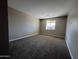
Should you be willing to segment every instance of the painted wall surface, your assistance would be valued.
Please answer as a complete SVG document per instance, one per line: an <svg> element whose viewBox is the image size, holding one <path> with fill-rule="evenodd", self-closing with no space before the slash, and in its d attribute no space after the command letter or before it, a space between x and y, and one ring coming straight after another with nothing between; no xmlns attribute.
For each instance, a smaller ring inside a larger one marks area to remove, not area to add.
<svg viewBox="0 0 79 59"><path fill-rule="evenodd" d="M71 8L69 13L68 16L67 24L66 35L66 42L70 52L72 59L78 59L78 17L77 12L78 14L78 10L77 7L78 9L77 4L77 0L73 0L72 8Z"/></svg>
<svg viewBox="0 0 79 59"><path fill-rule="evenodd" d="M59 37L63 38L65 35L66 23L66 21L67 17L65 16L56 18L46 19L41 19L40 22L40 34L49 35ZM46 21L48 20L56 20L56 23L55 30L46 30Z"/></svg>
<svg viewBox="0 0 79 59"><path fill-rule="evenodd" d="M39 32L39 20L38 19L31 16L27 14L21 12L9 7L8 10L8 21L9 25L8 23L9 27L9 40L10 40L22 37L32 34L35 34Z"/></svg>

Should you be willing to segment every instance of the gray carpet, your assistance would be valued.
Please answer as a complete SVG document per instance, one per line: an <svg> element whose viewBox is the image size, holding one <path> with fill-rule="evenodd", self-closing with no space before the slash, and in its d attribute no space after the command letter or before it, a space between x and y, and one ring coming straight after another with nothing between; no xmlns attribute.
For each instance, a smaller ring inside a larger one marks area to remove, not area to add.
<svg viewBox="0 0 79 59"><path fill-rule="evenodd" d="M41 35L37 35L35 36L34 36L26 38L19 40L15 40L17 41L10 42L10 55L11 55L10 59L71 59L70 55L68 50L64 39L57 38L48 36Z"/></svg>

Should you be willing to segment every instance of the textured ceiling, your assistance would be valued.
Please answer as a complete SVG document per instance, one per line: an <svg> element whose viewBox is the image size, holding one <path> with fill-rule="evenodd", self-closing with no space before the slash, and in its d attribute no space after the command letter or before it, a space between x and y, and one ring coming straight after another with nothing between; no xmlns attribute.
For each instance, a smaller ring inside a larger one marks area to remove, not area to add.
<svg viewBox="0 0 79 59"><path fill-rule="evenodd" d="M8 0L8 6L23 12L26 13L27 13L37 18L48 18L55 17L62 16L67 14L70 8L71 4L71 0Z"/></svg>

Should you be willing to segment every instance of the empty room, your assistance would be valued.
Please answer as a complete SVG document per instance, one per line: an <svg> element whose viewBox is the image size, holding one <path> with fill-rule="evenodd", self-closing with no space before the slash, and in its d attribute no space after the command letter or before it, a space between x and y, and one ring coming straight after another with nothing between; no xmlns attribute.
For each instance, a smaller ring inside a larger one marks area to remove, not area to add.
<svg viewBox="0 0 79 59"><path fill-rule="evenodd" d="M8 28L6 36L9 42L9 55L10 59L78 59L78 17L77 12L78 14L77 0L8 0L7 7L7 11L8 19L6 23L8 26ZM1 16L4 18L6 17ZM8 37L7 35L8 33Z"/></svg>

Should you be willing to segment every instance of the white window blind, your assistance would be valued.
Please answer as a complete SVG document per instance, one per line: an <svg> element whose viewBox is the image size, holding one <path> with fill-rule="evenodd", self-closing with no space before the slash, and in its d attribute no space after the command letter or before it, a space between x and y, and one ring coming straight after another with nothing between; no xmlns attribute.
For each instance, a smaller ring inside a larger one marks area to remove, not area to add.
<svg viewBox="0 0 79 59"><path fill-rule="evenodd" d="M55 30L56 21L54 20L47 20L46 23L46 30Z"/></svg>

